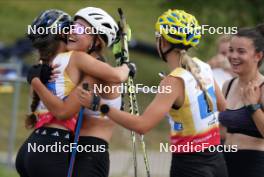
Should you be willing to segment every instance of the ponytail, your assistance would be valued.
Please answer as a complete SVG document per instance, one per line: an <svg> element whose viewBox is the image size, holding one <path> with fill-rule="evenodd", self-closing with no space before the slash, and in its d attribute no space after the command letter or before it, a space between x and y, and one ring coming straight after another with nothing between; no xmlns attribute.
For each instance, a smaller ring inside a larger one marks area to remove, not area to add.
<svg viewBox="0 0 264 177"><path fill-rule="evenodd" d="M34 90L33 95L32 102L30 107L31 109L31 114L27 115L27 117L25 121L25 126L27 129L31 129L34 128L35 125L37 121L37 115L35 113L36 110L40 100L39 96L37 95L35 91Z"/></svg>
<svg viewBox="0 0 264 177"><path fill-rule="evenodd" d="M204 94L205 95L205 99L207 103L209 111L213 111L213 102L212 98L208 92L206 86L206 84L202 77L201 77L199 73L201 72L200 68L197 63L195 63L191 57L186 53L186 50L181 50L180 53L180 65L184 68L191 72L191 73L194 77Z"/></svg>

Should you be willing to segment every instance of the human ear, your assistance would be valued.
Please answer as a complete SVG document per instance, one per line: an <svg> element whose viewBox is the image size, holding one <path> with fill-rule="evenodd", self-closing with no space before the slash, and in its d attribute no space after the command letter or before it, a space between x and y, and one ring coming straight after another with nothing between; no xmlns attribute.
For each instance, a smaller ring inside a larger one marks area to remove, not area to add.
<svg viewBox="0 0 264 177"><path fill-rule="evenodd" d="M256 52L255 56L255 60L254 61L258 63L260 61L263 59L263 51L259 51L261 52Z"/></svg>

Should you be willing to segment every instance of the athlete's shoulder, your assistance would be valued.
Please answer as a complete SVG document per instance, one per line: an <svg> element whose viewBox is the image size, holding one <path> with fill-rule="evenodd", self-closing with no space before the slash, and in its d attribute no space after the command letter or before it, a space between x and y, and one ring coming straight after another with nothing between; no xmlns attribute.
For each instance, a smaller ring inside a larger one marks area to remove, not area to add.
<svg viewBox="0 0 264 177"><path fill-rule="evenodd" d="M183 89L184 89L184 82L182 78L178 77L173 77L169 75L167 76L160 82L159 87L162 88L168 88L168 86L171 90L171 92L179 92L180 94L180 90Z"/></svg>
<svg viewBox="0 0 264 177"><path fill-rule="evenodd" d="M92 56L84 52L80 51L70 51L72 52L71 57L73 59L75 60L73 61L79 62L77 63L84 61L85 60L86 61L92 58Z"/></svg>
<svg viewBox="0 0 264 177"><path fill-rule="evenodd" d="M72 53L72 57L77 57L75 56L82 57L88 55L87 53L80 51L71 51Z"/></svg>
<svg viewBox="0 0 264 177"><path fill-rule="evenodd" d="M184 68L178 67L176 68L172 71L170 72L169 76L180 77L185 73L187 72Z"/></svg>
<svg viewBox="0 0 264 177"><path fill-rule="evenodd" d="M176 84L182 81L183 80L179 77L173 77L170 75L167 76L163 79L162 80L160 83L160 85L175 84Z"/></svg>

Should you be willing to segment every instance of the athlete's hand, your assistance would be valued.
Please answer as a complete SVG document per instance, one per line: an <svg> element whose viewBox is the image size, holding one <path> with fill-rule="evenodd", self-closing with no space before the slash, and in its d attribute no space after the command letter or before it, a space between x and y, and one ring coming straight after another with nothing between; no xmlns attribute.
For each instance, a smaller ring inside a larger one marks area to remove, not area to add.
<svg viewBox="0 0 264 177"><path fill-rule="evenodd" d="M261 95L260 87L256 83L250 82L249 82L247 86L245 88L241 88L240 91L240 95L241 93L242 100L245 106L246 105L255 104L259 103Z"/></svg>
<svg viewBox="0 0 264 177"><path fill-rule="evenodd" d="M27 80L30 85L31 83L31 81L36 77L38 77L43 84L45 84L49 81L51 74L51 67L49 65L45 64L39 64L31 66L31 68L30 68L27 76Z"/></svg>
<svg viewBox="0 0 264 177"><path fill-rule="evenodd" d="M62 73L57 69L61 66L58 64L53 64L51 65L52 71L51 70L52 74L51 74L49 82L54 82L57 77L58 79L58 74Z"/></svg>
<svg viewBox="0 0 264 177"><path fill-rule="evenodd" d="M77 95L79 99L80 104L85 107L90 108L92 103L93 95L94 94L90 91L88 91L80 87L78 87L77 90Z"/></svg>
<svg viewBox="0 0 264 177"><path fill-rule="evenodd" d="M129 70L129 77L130 75L133 79L134 78L137 70L136 64L132 62L125 62L122 64L126 64L128 66Z"/></svg>

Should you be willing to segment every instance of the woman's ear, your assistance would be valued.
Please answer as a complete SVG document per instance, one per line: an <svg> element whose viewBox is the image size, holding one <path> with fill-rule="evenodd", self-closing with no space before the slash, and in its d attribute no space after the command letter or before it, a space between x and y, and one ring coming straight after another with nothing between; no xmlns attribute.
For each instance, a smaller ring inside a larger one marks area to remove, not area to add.
<svg viewBox="0 0 264 177"><path fill-rule="evenodd" d="M101 43L98 37L96 37L95 40L95 47L98 48L98 46L102 45L101 44Z"/></svg>
<svg viewBox="0 0 264 177"><path fill-rule="evenodd" d="M99 36L97 37L96 38L96 44L95 42L96 47L100 47L98 48L102 49L106 47L106 44L104 40Z"/></svg>
<svg viewBox="0 0 264 177"><path fill-rule="evenodd" d="M257 60L254 60L258 63L263 59L263 55L264 55L263 51L259 51L261 52L256 52L255 59Z"/></svg>

